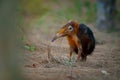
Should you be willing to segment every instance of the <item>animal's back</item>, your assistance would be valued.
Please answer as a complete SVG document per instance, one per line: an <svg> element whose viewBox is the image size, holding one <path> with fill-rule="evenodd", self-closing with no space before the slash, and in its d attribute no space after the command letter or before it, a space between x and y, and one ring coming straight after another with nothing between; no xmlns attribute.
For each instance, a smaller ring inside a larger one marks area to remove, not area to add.
<svg viewBox="0 0 120 80"><path fill-rule="evenodd" d="M88 27L84 24L79 24L79 28L78 33L77 35L80 40L82 47L83 53L84 55L88 55L92 53L95 47L95 39L93 33L89 27Z"/></svg>

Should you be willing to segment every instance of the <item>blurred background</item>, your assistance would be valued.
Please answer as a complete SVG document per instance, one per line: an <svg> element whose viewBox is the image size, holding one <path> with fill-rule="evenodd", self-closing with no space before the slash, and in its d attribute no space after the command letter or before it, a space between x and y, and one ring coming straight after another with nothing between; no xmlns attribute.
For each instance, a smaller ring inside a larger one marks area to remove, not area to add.
<svg viewBox="0 0 120 80"><path fill-rule="evenodd" d="M118 42L120 35L119 33L120 29L120 8L119 10L120 4L120 0L0 0L0 37L0 49L0 80L22 80L26 79L26 76L22 73L24 73L24 68L25 62L31 62L28 64L33 64L31 65L25 65L28 67L36 67L38 64L40 67L40 63L36 63L41 60L40 56L39 58L35 63L31 61L31 55L33 59L37 58L35 57L41 54L38 53L44 53L48 50L47 49L46 45L50 44L50 41L58 29L68 22L70 20L78 20L79 23L83 23L88 25L93 31L96 37L96 40L98 44L102 44L108 41L106 40L108 39L112 42L108 43L114 46L112 43L118 44ZM60 45L60 47L65 46L63 41L63 44ZM62 41L58 41L58 44L62 42ZM34 52L36 56L32 56ZM111 37L107 38L106 37L106 35ZM113 38L116 40L111 40L111 38ZM42 77L37 78L40 80L41 78ZM28 54L28 53L32 53L32 54ZM33 80L35 79L30 79Z"/></svg>

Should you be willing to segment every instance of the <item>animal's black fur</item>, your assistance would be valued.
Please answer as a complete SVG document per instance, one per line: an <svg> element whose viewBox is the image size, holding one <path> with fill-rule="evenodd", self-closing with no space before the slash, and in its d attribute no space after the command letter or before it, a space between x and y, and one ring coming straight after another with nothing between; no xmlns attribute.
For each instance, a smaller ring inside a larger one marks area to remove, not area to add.
<svg viewBox="0 0 120 80"><path fill-rule="evenodd" d="M93 50L94 52L95 44L95 40L92 30L84 24L79 24L79 28L77 29L79 29L77 35L78 39L79 38L81 46L82 46L82 51L81 56L82 60L86 60L87 56L88 55L92 54ZM78 49L77 47L73 50L77 53L78 53Z"/></svg>

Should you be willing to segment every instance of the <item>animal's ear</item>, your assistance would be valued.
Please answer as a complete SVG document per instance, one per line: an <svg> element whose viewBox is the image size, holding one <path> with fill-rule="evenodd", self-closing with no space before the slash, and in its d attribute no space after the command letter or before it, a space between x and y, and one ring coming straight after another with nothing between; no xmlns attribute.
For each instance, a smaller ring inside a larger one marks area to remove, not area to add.
<svg viewBox="0 0 120 80"><path fill-rule="evenodd" d="M74 26L77 27L79 26L79 24L77 20L74 21Z"/></svg>

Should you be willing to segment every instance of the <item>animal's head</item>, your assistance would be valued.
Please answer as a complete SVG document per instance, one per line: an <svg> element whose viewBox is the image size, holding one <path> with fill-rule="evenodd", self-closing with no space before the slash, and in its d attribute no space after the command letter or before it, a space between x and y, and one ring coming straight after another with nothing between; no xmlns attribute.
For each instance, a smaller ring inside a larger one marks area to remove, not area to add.
<svg viewBox="0 0 120 80"><path fill-rule="evenodd" d="M73 35L77 33L78 27L79 25L77 21L68 21L68 23L63 26L63 27L59 29L54 37L53 36L52 42L57 39L61 37L69 36Z"/></svg>

